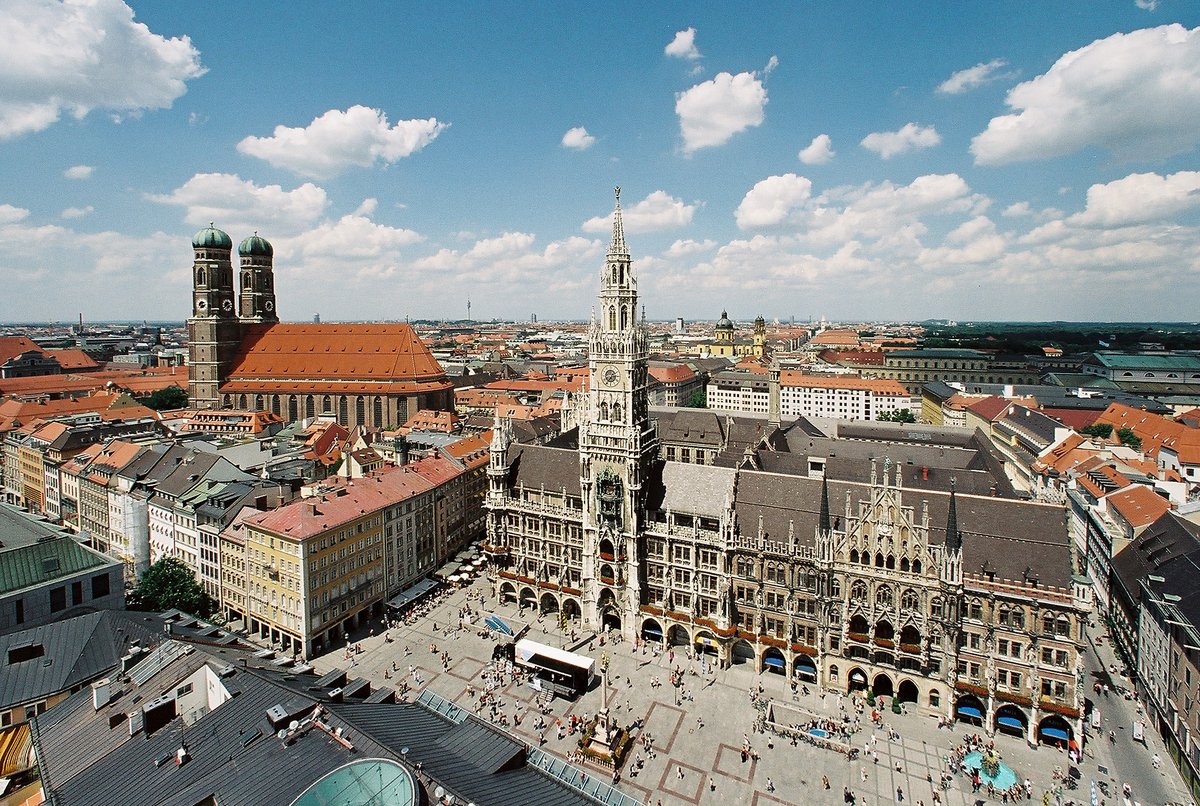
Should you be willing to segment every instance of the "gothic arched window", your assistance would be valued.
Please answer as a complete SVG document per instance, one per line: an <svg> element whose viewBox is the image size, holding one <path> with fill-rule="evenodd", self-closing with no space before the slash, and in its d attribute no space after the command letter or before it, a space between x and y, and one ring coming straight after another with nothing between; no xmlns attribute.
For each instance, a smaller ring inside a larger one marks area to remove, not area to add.
<svg viewBox="0 0 1200 806"><path fill-rule="evenodd" d="M620 325L622 330L625 330L628 326L628 311L627 306L623 305L621 306Z"/></svg>

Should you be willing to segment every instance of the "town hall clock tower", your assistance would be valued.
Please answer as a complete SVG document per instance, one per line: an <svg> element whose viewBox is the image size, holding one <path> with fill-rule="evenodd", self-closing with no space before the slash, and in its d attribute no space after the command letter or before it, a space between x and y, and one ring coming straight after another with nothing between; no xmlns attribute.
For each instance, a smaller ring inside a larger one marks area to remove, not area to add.
<svg viewBox="0 0 1200 806"><path fill-rule="evenodd" d="M648 415L648 333L643 313L638 317L637 283L624 238L619 188L617 188L611 241L601 276L598 308L589 330L589 384L587 414L580 428L580 468L583 503L583 545L582 593L584 623L596 629L619 627L626 638L634 637L641 594L639 545L645 522L645 481L658 454L657 432Z"/></svg>

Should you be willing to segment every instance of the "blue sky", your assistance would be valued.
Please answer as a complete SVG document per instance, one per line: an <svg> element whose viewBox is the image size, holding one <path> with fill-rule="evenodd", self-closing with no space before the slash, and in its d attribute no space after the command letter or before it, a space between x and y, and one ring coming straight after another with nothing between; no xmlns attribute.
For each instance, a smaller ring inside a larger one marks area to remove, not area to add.
<svg viewBox="0 0 1200 806"><path fill-rule="evenodd" d="M237 241L257 231L275 244L280 314L287 320L462 318L469 294L474 317L587 318L604 252L613 186L620 183L629 243L650 318L715 319L724 307L735 317L866 319L1195 319L1200 292L1200 4L1170 0L1099 2L750 4L536 3L510 4L41 2L9 0L0 11L0 215L0 320L183 318L189 314L190 235L211 219Z"/></svg>

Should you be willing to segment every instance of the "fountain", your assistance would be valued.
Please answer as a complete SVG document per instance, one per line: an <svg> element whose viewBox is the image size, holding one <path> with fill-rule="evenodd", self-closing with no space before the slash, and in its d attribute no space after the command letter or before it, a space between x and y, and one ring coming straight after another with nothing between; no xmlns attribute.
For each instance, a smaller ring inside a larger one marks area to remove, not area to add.
<svg viewBox="0 0 1200 806"><path fill-rule="evenodd" d="M999 754L989 750L987 753L973 752L966 755L963 760L963 766L973 771L977 771L985 783L990 783L997 789L1007 789L1017 783L1018 779L1016 773L1006 764L1001 760Z"/></svg>

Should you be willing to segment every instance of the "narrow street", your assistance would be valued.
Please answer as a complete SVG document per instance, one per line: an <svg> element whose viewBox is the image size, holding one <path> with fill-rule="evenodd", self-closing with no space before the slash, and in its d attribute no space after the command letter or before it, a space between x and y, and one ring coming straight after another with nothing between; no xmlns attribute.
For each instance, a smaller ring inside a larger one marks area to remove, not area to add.
<svg viewBox="0 0 1200 806"><path fill-rule="evenodd" d="M1099 792L1100 797L1110 803L1120 803L1122 785L1127 782L1132 790L1132 802L1139 804L1193 804L1192 799L1166 751L1164 742L1134 695L1131 681L1121 673L1123 665L1114 653L1110 639L1102 625L1089 629L1085 658L1085 683L1089 697L1100 714L1100 727L1097 731L1090 728L1082 770L1083 776L1080 786L1080 799L1086 802L1090 795L1090 780L1104 781L1109 793ZM1144 743L1133 739L1133 723L1145 720ZM1096 681L1110 686L1108 694L1096 695L1092 689ZM1156 753L1161 760L1160 768L1155 770L1151 760ZM1115 666L1117 673L1112 675L1109 670ZM1110 733L1115 735L1115 741L1110 740Z"/></svg>

